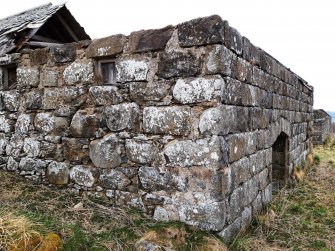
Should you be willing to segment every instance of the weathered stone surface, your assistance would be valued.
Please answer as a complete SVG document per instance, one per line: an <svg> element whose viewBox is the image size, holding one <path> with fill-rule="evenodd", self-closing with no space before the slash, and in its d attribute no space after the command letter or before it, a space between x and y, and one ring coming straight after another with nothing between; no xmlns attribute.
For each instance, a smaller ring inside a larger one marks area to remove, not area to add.
<svg viewBox="0 0 335 251"><path fill-rule="evenodd" d="M164 153L168 160L167 163L168 166L179 166L183 167L198 166L205 166L211 168L218 168L222 155L221 150L220 138L214 136L211 138L199 139L195 141L188 140L184 141L180 141L176 140L171 142L167 144L165 148Z"/></svg>
<svg viewBox="0 0 335 251"><path fill-rule="evenodd" d="M224 78L225 84L225 88L224 90L222 102L226 104L237 105L242 105L242 96L243 98L242 91L242 84L240 81L230 78L226 77L228 78Z"/></svg>
<svg viewBox="0 0 335 251"><path fill-rule="evenodd" d="M218 202L209 201L206 203L199 203L196 205L189 205L186 203L183 205L179 206L179 216L181 221L191 225L195 225L204 230L209 231L218 231L222 230L225 224L225 213L226 209L224 201Z"/></svg>
<svg viewBox="0 0 335 251"><path fill-rule="evenodd" d="M171 38L174 28L173 26L168 26L166 27L161 29L149 30L144 30L133 32L129 35L129 41L128 50L131 52L138 52L151 51L164 50L165 47L170 38Z"/></svg>
<svg viewBox="0 0 335 251"><path fill-rule="evenodd" d="M138 103L140 103L146 101L158 101L162 100L165 96L167 96L169 92L169 88L171 87L171 83L170 81L162 80L163 81L147 82L136 82L130 83L129 89L130 93L130 98Z"/></svg>
<svg viewBox="0 0 335 251"><path fill-rule="evenodd" d="M36 166L36 163L35 159L27 157L23 158L22 158L19 163L19 169L25 171L34 171Z"/></svg>
<svg viewBox="0 0 335 251"><path fill-rule="evenodd" d="M106 122L108 127L111 131L119 131L127 129L134 129L135 126L138 119L139 113L139 108L137 104L135 103L121 103L123 104L114 105L106 107L105 112L107 120Z"/></svg>
<svg viewBox="0 0 335 251"><path fill-rule="evenodd" d="M131 180L125 176L122 172L111 169L106 169L108 170L103 170L103 173L100 175L99 180L99 185L107 189L120 190L124 190L127 186L131 184Z"/></svg>
<svg viewBox="0 0 335 251"><path fill-rule="evenodd" d="M90 153L90 157L93 163L96 167L105 168L113 168L119 166L121 163L121 156L120 158L121 150L121 146L117 137L113 134L110 134L105 136L101 139L92 141L89 146Z"/></svg>
<svg viewBox="0 0 335 251"><path fill-rule="evenodd" d="M241 227L241 217L238 217L233 223L228 226L222 231L217 234L222 237L225 241L225 242L229 243L233 241L236 236L237 236L240 231Z"/></svg>
<svg viewBox="0 0 335 251"><path fill-rule="evenodd" d="M35 128L40 132L44 134L55 133L57 134L62 132L68 127L68 123L66 118L58 117L53 116L52 113L39 113L35 115L34 125L35 123Z"/></svg>
<svg viewBox="0 0 335 251"><path fill-rule="evenodd" d="M6 167L6 170L10 171L14 171L18 170L19 166L19 164L11 155L8 159Z"/></svg>
<svg viewBox="0 0 335 251"><path fill-rule="evenodd" d="M126 142L126 149L127 157L133 162L144 164L151 163L156 155L158 151L158 149L153 143L145 141L139 140L127 139Z"/></svg>
<svg viewBox="0 0 335 251"><path fill-rule="evenodd" d="M137 251L160 251L165 250L160 245L151 241L144 239L140 239L135 243L135 247Z"/></svg>
<svg viewBox="0 0 335 251"><path fill-rule="evenodd" d="M259 88L251 85L245 84L243 84L242 89L242 104L245 106L259 106L262 98L263 96L262 94L262 90Z"/></svg>
<svg viewBox="0 0 335 251"><path fill-rule="evenodd" d="M25 108L28 110L34 110L41 109L42 105L42 90L38 89L34 89L27 93L26 92L25 99Z"/></svg>
<svg viewBox="0 0 335 251"><path fill-rule="evenodd" d="M68 117L73 116L77 109L75 108L82 106L85 102L87 98L86 92L87 93L88 92L87 87L83 86L79 86L75 87L67 87L59 89L55 92L56 97L54 98L58 97L55 106L58 109L55 111L55 115L64 117Z"/></svg>
<svg viewBox="0 0 335 251"><path fill-rule="evenodd" d="M118 104L122 102L122 97L118 90L118 88L114 86L94 86L90 87L89 92L91 95L95 104L95 105L99 106L108 105L113 105Z"/></svg>
<svg viewBox="0 0 335 251"><path fill-rule="evenodd" d="M145 167L140 167L139 172L138 174L141 186L146 190L153 191L158 191L162 190L167 191L186 191L186 190L188 186L188 182L186 177L179 176L175 174L166 172L167 173L160 173L158 169L154 167L150 167L144 166Z"/></svg>
<svg viewBox="0 0 335 251"><path fill-rule="evenodd" d="M256 151L256 141L255 134L252 132L248 132L246 133L242 133L234 134L228 139L229 149L229 161L233 162L239 159L245 155L253 153Z"/></svg>
<svg viewBox="0 0 335 251"><path fill-rule="evenodd" d="M96 131L100 128L104 126L105 126L105 120L103 117L102 113L97 113L94 109L88 108L84 110L78 110L74 116L73 117L70 126L70 132L73 137L90 138L96 136Z"/></svg>
<svg viewBox="0 0 335 251"><path fill-rule="evenodd" d="M236 56L228 49L223 45L213 45L210 49L206 58L205 64L206 68L206 74L220 74L226 76L231 76L232 74L232 67Z"/></svg>
<svg viewBox="0 0 335 251"><path fill-rule="evenodd" d="M31 51L30 54L30 59L31 65L36 66L46 64L48 60L48 56L49 48L43 48L41 49L36 49Z"/></svg>
<svg viewBox="0 0 335 251"><path fill-rule="evenodd" d="M255 174L257 173L263 169L264 169L265 165L265 153L266 151L262 150L264 151L259 151L254 154L253 154L249 156L250 166L250 171L253 173L251 174Z"/></svg>
<svg viewBox="0 0 335 251"><path fill-rule="evenodd" d="M43 87L56 87L58 84L58 72L56 70L48 69L48 68L41 71L40 82Z"/></svg>
<svg viewBox="0 0 335 251"><path fill-rule="evenodd" d="M18 88L23 88L30 87L30 86L34 87L38 86L39 82L39 72L38 68L32 67L18 67L16 71L17 73L17 84Z"/></svg>
<svg viewBox="0 0 335 251"><path fill-rule="evenodd" d="M232 63L232 77L242 82L252 83L252 67L250 63L243 59L236 56Z"/></svg>
<svg viewBox="0 0 335 251"><path fill-rule="evenodd" d="M229 165L229 167L232 171L234 179L233 184L234 182L234 187L236 187L250 178L251 178L250 163L248 158L246 157L243 158Z"/></svg>
<svg viewBox="0 0 335 251"><path fill-rule="evenodd" d="M237 107L237 113L236 118L238 118L238 122L237 119L235 119L236 123L236 128L235 128L237 132L240 132L249 131L249 108L247 107Z"/></svg>
<svg viewBox="0 0 335 251"><path fill-rule="evenodd" d="M82 165L76 165L70 169L70 179L77 184L83 186L87 187L91 187L94 185L95 179L93 175L93 171L90 167Z"/></svg>
<svg viewBox="0 0 335 251"><path fill-rule="evenodd" d="M0 133L0 155L4 155L6 151L6 147L9 141L5 134L4 133Z"/></svg>
<svg viewBox="0 0 335 251"><path fill-rule="evenodd" d="M47 177L49 182L53 184L62 185L64 185L68 183L69 181L69 165L67 164L66 163L53 161L53 162L50 163L47 168Z"/></svg>
<svg viewBox="0 0 335 251"><path fill-rule="evenodd" d="M24 153L26 153L28 157L37 157L39 155L40 149L40 143L37 139L33 138L25 138L24 141L23 145L23 149Z"/></svg>
<svg viewBox="0 0 335 251"><path fill-rule="evenodd" d="M268 110L259 108L253 108L249 110L249 126L252 130L259 129L264 129L268 127L269 125L269 114Z"/></svg>
<svg viewBox="0 0 335 251"><path fill-rule="evenodd" d="M244 201L244 192L242 187L240 186L236 188L235 189L231 194L229 198L229 205L228 209L227 220L228 224L229 224L233 223L235 219L239 216L242 210L243 205Z"/></svg>
<svg viewBox="0 0 335 251"><path fill-rule="evenodd" d="M175 86L173 90L173 97L179 102L184 103L182 104L196 103L216 100L220 102L222 98L224 89L224 82L220 75L215 76L201 77L196 78L178 79Z"/></svg>
<svg viewBox="0 0 335 251"><path fill-rule="evenodd" d="M134 56L123 57L119 58L116 62L116 78L117 82L126 83L124 82L139 81L143 81L147 80L147 77L149 69L149 59L146 57L138 55L134 55Z"/></svg>
<svg viewBox="0 0 335 251"><path fill-rule="evenodd" d="M42 99L42 108L45 110L55 110L59 105L61 98L60 92L58 88L45 88L44 91Z"/></svg>
<svg viewBox="0 0 335 251"><path fill-rule="evenodd" d="M50 51L53 57L53 60L57 63L73 62L76 58L77 56L76 51L76 47L77 47L75 43L71 43L73 44L66 44L59 46L50 48Z"/></svg>
<svg viewBox="0 0 335 251"><path fill-rule="evenodd" d="M204 111L201 115L199 123L199 128L201 133L205 135L225 135L229 133L234 131L236 126L237 113L236 107L232 106L221 105L217 107L208 109Z"/></svg>
<svg viewBox="0 0 335 251"><path fill-rule="evenodd" d="M6 155L14 157L19 157L21 153L23 145L23 137L18 135L14 134L11 138L9 142L6 147Z"/></svg>
<svg viewBox="0 0 335 251"><path fill-rule="evenodd" d="M190 108L185 106L181 107L177 106L170 107L145 107L143 110L143 125L144 131L148 133L161 134L183 135L187 135L189 131L188 125L190 117Z"/></svg>
<svg viewBox="0 0 335 251"><path fill-rule="evenodd" d="M272 185L271 183L263 190L262 195L262 200L264 205L265 205L269 204L272 200Z"/></svg>
<svg viewBox="0 0 335 251"><path fill-rule="evenodd" d="M84 84L91 84L93 81L94 76L93 69L93 64L91 60L79 60L81 61L76 61L72 63L64 70L63 75L64 80L67 85Z"/></svg>
<svg viewBox="0 0 335 251"><path fill-rule="evenodd" d="M42 140L40 147L40 151L39 155L41 158L57 160L58 161L62 161L63 159L63 153L61 145L59 143L58 145L54 143L43 141Z"/></svg>
<svg viewBox="0 0 335 251"><path fill-rule="evenodd" d="M64 144L64 151L63 155L65 159L71 162L77 163L80 164L80 163L87 164L90 158L89 155L88 144L89 146L89 140L84 138L63 138L62 140Z"/></svg>
<svg viewBox="0 0 335 251"><path fill-rule="evenodd" d="M179 77L184 77L193 76L200 72L200 68L201 64L200 58L196 55L190 50L186 50L184 51L175 51L163 52L159 53L158 70L156 74L160 77L164 78Z"/></svg>
<svg viewBox="0 0 335 251"><path fill-rule="evenodd" d="M123 53L123 49L127 40L126 36L122 34L116 34L118 35L114 35L98 39L94 39L89 46L86 51L86 57L91 58L104 57L109 56L113 56L117 54Z"/></svg>
<svg viewBox="0 0 335 251"><path fill-rule="evenodd" d="M2 99L4 103L5 109L11 112L14 112L18 110L20 103L20 95L18 91L14 90L10 90L8 91L3 91L2 94Z"/></svg>
<svg viewBox="0 0 335 251"><path fill-rule="evenodd" d="M228 48L233 51L237 54L240 55L242 54L243 42L242 37L239 32L235 29L229 26L227 22L225 24L225 33L224 42L227 47Z"/></svg>
<svg viewBox="0 0 335 251"><path fill-rule="evenodd" d="M177 26L178 30L178 37L180 46L184 47L204 45L208 44L219 43L223 43L224 35L224 22L219 15L214 15L212 16L202 18L194 19L190 21L182 23Z"/></svg>
<svg viewBox="0 0 335 251"><path fill-rule="evenodd" d="M259 49L255 46L245 37L243 37L243 58L247 60L249 62L254 65L260 65L260 53Z"/></svg>
<svg viewBox="0 0 335 251"><path fill-rule="evenodd" d="M161 207L156 207L154 213L153 218L158 221L167 221L169 220L169 216L167 210Z"/></svg>
<svg viewBox="0 0 335 251"><path fill-rule="evenodd" d="M7 118L6 115L0 115L0 132L3 132L8 133L12 131L14 127L14 125L13 121Z"/></svg>
<svg viewBox="0 0 335 251"><path fill-rule="evenodd" d="M32 125L33 121L33 116L30 114L20 114L17 120L15 127L15 134L23 135L27 135L29 132L30 126Z"/></svg>

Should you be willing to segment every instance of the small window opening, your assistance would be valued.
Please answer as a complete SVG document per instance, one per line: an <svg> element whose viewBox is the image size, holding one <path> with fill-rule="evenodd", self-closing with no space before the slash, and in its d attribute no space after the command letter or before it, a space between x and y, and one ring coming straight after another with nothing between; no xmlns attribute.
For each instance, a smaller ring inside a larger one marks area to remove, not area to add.
<svg viewBox="0 0 335 251"><path fill-rule="evenodd" d="M5 90L12 89L16 88L17 80L17 76L16 72L17 66L15 65L8 65L2 67L2 80L3 86Z"/></svg>
<svg viewBox="0 0 335 251"><path fill-rule="evenodd" d="M103 60L99 61L99 71L101 79L104 84L115 84L116 82L116 71L115 62L112 60Z"/></svg>

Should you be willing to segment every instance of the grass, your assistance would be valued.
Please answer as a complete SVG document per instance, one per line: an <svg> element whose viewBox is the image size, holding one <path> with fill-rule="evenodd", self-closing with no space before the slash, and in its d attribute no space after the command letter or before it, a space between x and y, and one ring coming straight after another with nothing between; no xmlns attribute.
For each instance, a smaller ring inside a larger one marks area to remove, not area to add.
<svg viewBox="0 0 335 251"><path fill-rule="evenodd" d="M0 172L0 250L23 251L34 250L38 251L53 250L58 249L47 249L52 245L60 247L64 250L75 251L132 250L138 250L149 243L154 243L163 247L167 250L194 251L256 250L263 251L287 250L298 251L308 250L335 251L335 139L329 139L324 146L316 147L314 157L309 156L309 161L313 161L314 165L308 170L302 167L296 169L296 184L278 193L263 215L256 216L247 232L238 236L232 244L227 248L220 239L209 233L203 232L179 222L156 222L148 218L135 209L123 209L112 205L107 201L99 199L86 199L78 196L66 190L51 186L47 186L30 183L13 174ZM22 228L14 231L15 226L21 226ZM20 222L19 224L8 222Z"/></svg>
<svg viewBox="0 0 335 251"><path fill-rule="evenodd" d="M124 209L114 206L107 201L93 198L89 199L78 196L66 190L51 186L47 186L30 183L16 175L10 173L0 172L1 184L0 189L0 237L1 235L1 220L8 216L2 212L11 212L19 219L28 222L23 229L28 232L36 233L40 238L35 243L35 247L28 246L24 247L23 242L18 242L21 249L11 249L6 246L0 246L0 250L24 251L33 250L44 251L49 249L43 247L45 241L50 235L62 237L62 250L69 251L92 251L115 250L134 250L137 242L141 239L142 243L150 241L175 250L185 251L198 250L226 250L221 240L211 234L198 230L179 222L156 222L145 216L135 209ZM5 243L1 238L0 243Z"/></svg>
<svg viewBox="0 0 335 251"><path fill-rule="evenodd" d="M254 218L252 225L247 232L237 238L230 248L232 250L292 250L297 251L308 250L335 251L335 164L335 140L332 138L327 141L325 145L316 147L314 157L314 163L301 180L292 188L281 191L274 199L267 209L265 215L260 215Z"/></svg>

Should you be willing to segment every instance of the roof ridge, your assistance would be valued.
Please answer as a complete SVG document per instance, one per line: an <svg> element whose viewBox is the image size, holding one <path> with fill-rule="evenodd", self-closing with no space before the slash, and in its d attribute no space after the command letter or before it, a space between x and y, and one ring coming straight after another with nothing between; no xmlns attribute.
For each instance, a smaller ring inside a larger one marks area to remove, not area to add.
<svg viewBox="0 0 335 251"><path fill-rule="evenodd" d="M31 11L35 9L38 9L43 7L52 6L52 3L50 2L48 3L42 4L35 7L34 7L20 11L20 12L12 14L0 19L0 21L3 21L4 20L12 17L21 15L27 12ZM55 6L64 5L64 2L63 4L58 4L53 6Z"/></svg>

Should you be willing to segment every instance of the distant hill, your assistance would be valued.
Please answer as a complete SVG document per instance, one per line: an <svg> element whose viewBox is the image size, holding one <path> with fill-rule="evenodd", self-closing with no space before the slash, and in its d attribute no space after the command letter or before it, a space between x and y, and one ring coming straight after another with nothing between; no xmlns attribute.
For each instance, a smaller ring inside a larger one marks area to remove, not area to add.
<svg viewBox="0 0 335 251"><path fill-rule="evenodd" d="M328 111L327 113L330 114L331 118L332 116L332 121L335 122L335 111L331 112Z"/></svg>

